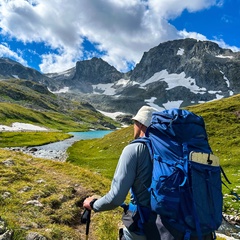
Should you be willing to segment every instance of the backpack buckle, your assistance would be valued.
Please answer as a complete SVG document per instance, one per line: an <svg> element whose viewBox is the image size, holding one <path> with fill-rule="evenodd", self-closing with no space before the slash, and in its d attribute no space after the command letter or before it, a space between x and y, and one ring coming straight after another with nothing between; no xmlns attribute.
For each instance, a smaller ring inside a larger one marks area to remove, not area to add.
<svg viewBox="0 0 240 240"><path fill-rule="evenodd" d="M184 240L190 240L191 232L190 230L186 230L184 237Z"/></svg>

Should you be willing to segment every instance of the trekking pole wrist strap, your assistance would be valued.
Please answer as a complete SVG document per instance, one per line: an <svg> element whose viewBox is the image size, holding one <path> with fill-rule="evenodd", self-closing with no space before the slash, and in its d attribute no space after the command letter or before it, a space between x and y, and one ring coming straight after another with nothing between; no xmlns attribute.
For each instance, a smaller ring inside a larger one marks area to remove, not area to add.
<svg viewBox="0 0 240 240"><path fill-rule="evenodd" d="M92 210L93 208L93 206L96 200L97 202L97 199L96 198L92 200L89 204L91 208Z"/></svg>

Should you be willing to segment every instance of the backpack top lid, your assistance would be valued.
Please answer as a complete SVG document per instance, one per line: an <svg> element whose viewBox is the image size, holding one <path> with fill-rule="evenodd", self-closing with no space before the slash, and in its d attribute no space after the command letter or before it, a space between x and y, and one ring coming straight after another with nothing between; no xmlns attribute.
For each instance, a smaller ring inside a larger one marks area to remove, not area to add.
<svg viewBox="0 0 240 240"><path fill-rule="evenodd" d="M205 128L205 124L203 118L187 110L172 108L172 109L161 111L163 112L154 112L152 115L152 120L150 125L145 136L149 136L149 132L155 129L179 142L189 142L192 138L196 138L207 139L207 134Z"/></svg>
<svg viewBox="0 0 240 240"><path fill-rule="evenodd" d="M145 133L146 138L151 139L151 144L154 151L159 148L160 145L166 148L161 147L161 152L165 148L167 152L170 147L172 151L176 153L183 150L182 149L183 144L188 146L189 153L191 151L210 153L212 152L208 142L208 139L204 121L202 117L195 114L187 110L172 108L172 109L161 111L163 112L153 112L152 117L151 125L147 128L146 135Z"/></svg>

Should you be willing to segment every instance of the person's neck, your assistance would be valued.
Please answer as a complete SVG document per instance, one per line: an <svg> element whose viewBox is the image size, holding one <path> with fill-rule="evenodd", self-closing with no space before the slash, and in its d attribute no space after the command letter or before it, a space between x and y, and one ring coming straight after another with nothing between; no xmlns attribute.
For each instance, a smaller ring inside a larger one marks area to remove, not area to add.
<svg viewBox="0 0 240 240"><path fill-rule="evenodd" d="M145 132L143 131L141 131L139 137L144 137L145 136Z"/></svg>

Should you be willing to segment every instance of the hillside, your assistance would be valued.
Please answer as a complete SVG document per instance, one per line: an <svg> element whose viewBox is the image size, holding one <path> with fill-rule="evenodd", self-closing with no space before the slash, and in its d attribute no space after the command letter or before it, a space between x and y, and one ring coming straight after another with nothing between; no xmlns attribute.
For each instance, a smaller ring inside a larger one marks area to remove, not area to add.
<svg viewBox="0 0 240 240"><path fill-rule="evenodd" d="M238 172L240 149L239 150L240 137L240 95L236 95L225 99L210 102L189 107L187 109L203 117L204 118L210 144L214 153L220 157L222 166L227 167L231 165L236 171L236 175ZM96 162L100 159L112 159L115 163L123 148L132 138L133 129L132 126L129 127L110 134L103 138L89 141L78 142L69 149L70 156L68 160L73 162L77 161L79 165L86 162L85 158L88 158L87 162L91 167L91 162L88 161ZM88 148L92 147L94 146L90 154Z"/></svg>
<svg viewBox="0 0 240 240"><path fill-rule="evenodd" d="M1 226L0 239L26 240L26 236L32 236L37 234L34 239L53 239L57 240L70 239L74 240L85 239L85 225L80 222L82 211L83 213L82 204L83 200L94 192L99 194L103 193L110 183L109 181L101 177L100 175L86 169L80 168L67 163L63 163L33 158L18 152L13 152L0 149L0 170L1 174L0 183L0 222ZM12 238L7 238L7 236L12 236Z"/></svg>
<svg viewBox="0 0 240 240"><path fill-rule="evenodd" d="M33 158L18 152L13 152L1 149L0 152L0 171L1 175L0 182L0 215L6 224L8 229L14 232L13 240L25 240L25 236L29 234L37 234L48 239L57 240L70 239L74 240L85 239L85 225L79 224L80 214L83 210L81 207L84 198L92 194L98 194L102 195L108 191L111 179L120 154L122 150L132 138L132 134L133 128L130 126L107 135L101 139L79 141L72 146L68 151L69 155L68 162L62 163ZM192 111L203 116L205 120L210 143L215 154L219 156L222 167L232 183L229 187L240 194L240 178L239 159L240 151L239 146L240 138L239 129L240 95L235 95L237 96L194 106L188 108ZM117 231L121 216L121 208L114 211L104 213L92 214L91 231L91 239L99 239L103 240L116 239ZM224 197L224 212L237 217L240 215L239 208L239 203L235 201L229 190L223 187Z"/></svg>
<svg viewBox="0 0 240 240"><path fill-rule="evenodd" d="M224 212L229 215L235 216L240 223L240 213L239 204L231 193L232 189L240 196L240 169L239 167L240 161L239 157L240 153L240 101L240 95L236 95L228 98L188 107L189 110L204 117L205 122L210 144L215 155L217 155L220 159L220 163L232 184L227 186L231 189L230 190L223 185L224 201ZM76 165L85 167L89 169L96 170L101 174L110 179L112 178L116 164L123 148L128 142L132 140L133 127L131 126L113 133L112 133L101 139L77 142L71 147L68 150L69 156L68 161ZM226 182L224 177L222 181Z"/></svg>
<svg viewBox="0 0 240 240"><path fill-rule="evenodd" d="M75 102L63 97L58 96L48 91L48 89L42 85L31 81L13 79L6 81L0 81L0 124L8 125L14 122L19 122L30 123L58 130L67 130L83 131L91 128L96 129L114 129L120 125L110 118L103 115L86 102L82 101Z"/></svg>

